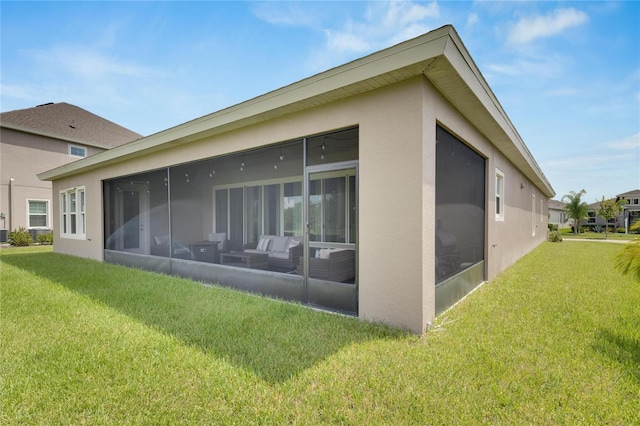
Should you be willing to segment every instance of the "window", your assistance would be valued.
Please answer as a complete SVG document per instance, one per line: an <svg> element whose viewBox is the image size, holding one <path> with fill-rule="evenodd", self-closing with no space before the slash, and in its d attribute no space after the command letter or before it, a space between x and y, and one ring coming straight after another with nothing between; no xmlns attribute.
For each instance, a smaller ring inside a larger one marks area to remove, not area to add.
<svg viewBox="0 0 640 426"><path fill-rule="evenodd" d="M69 145L69 155L75 157L79 157L83 158L87 156L87 152L86 148L78 146L73 145Z"/></svg>
<svg viewBox="0 0 640 426"><path fill-rule="evenodd" d="M28 219L27 223L29 228L48 228L48 210L49 200L27 200L28 206Z"/></svg>
<svg viewBox="0 0 640 426"><path fill-rule="evenodd" d="M84 238L86 231L86 214L85 187L74 188L61 191L60 196L60 200L61 236L68 238Z"/></svg>
<svg viewBox="0 0 640 426"><path fill-rule="evenodd" d="M504 221L504 173L498 169L496 169L496 174L495 197L496 197L495 204L495 219L498 221Z"/></svg>

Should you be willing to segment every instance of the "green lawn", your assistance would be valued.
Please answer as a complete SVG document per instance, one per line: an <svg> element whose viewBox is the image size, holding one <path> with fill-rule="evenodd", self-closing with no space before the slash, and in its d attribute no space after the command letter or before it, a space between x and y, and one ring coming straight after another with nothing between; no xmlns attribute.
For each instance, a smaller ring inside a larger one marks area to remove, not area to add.
<svg viewBox="0 0 640 426"><path fill-rule="evenodd" d="M175 278L54 254L50 248L0 249L1 311L0 322L1 396L0 424L330 424L640 424L640 284L616 272L612 260L622 245L584 242L568 244L544 244L436 321L439 325L422 338L348 318Z"/></svg>

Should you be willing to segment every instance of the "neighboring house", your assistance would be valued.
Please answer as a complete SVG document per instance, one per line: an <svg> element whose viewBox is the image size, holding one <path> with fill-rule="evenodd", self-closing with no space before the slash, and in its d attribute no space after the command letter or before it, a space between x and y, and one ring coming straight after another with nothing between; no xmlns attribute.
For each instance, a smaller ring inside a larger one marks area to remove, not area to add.
<svg viewBox="0 0 640 426"><path fill-rule="evenodd" d="M446 26L426 34L231 107L85 159L39 174L40 179L54 182L54 221L65 225L55 229L55 251L217 283L406 328L420 334L435 317L486 280L490 280L546 239L548 200L556 195L452 26Z"/></svg>
<svg viewBox="0 0 640 426"><path fill-rule="evenodd" d="M41 232L47 232L56 227L52 219L52 186L50 182L38 180L37 174L49 169L89 156L140 138L142 136L76 106L65 103L50 103L31 108L0 113L0 242L6 242L7 232L22 227L29 229L34 236Z"/></svg>
<svg viewBox="0 0 640 426"><path fill-rule="evenodd" d="M566 204L560 201L554 200L548 200L548 206L549 224L553 224L558 226L558 228L567 228L571 227L572 221L569 217L569 215L566 211Z"/></svg>
<svg viewBox="0 0 640 426"><path fill-rule="evenodd" d="M635 220L640 219L640 190L636 190L616 195L616 200L628 200L623 205L623 212L619 214L616 218L609 220L608 226L616 228L624 228L628 233L628 228ZM581 221L581 225L589 227L591 229L599 232L603 230L606 220L597 213L601 208L599 200L596 202L588 205L588 219Z"/></svg>
<svg viewBox="0 0 640 426"><path fill-rule="evenodd" d="M625 227L628 233L629 226L635 221L640 219L640 190L637 189L632 191L616 195L616 199L623 199L628 201L623 206L624 210L622 214L618 218L620 225Z"/></svg>
<svg viewBox="0 0 640 426"><path fill-rule="evenodd" d="M581 222L581 226L586 227L593 231L598 232L603 232L605 226L607 222L602 216L598 215L598 211L599 211L601 207L599 201L588 205L587 216L587 220L583 219ZM617 217L608 221L608 226L615 228L620 224L617 221Z"/></svg>

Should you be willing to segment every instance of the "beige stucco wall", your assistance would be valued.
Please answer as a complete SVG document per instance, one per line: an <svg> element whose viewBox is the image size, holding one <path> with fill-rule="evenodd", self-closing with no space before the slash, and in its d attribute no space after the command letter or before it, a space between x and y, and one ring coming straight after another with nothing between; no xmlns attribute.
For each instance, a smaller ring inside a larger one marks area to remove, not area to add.
<svg viewBox="0 0 640 426"><path fill-rule="evenodd" d="M487 276L491 278L541 241L546 229L546 214L534 238L531 234L531 192L535 193L538 201L543 197L490 143L453 108L424 77L415 78L347 99L207 139L56 181L54 185L55 193L69 187L86 186L87 214L87 241L65 240L56 235L55 251L102 260L103 222L101 180L127 175L294 139L355 125L359 126L359 313L361 318L407 328L419 334L433 318L435 309L434 269L435 251L435 126L438 121L487 158L487 208L488 216L486 246ZM506 174L508 186L506 220L501 225L493 222L493 170L497 165ZM54 197L54 213L58 221L58 197ZM520 191L520 181L524 181L525 189Z"/></svg>
<svg viewBox="0 0 640 426"><path fill-rule="evenodd" d="M38 180L37 174L79 159L68 155L68 142L0 127L0 212L5 213L6 218L4 222L0 220L0 229L15 229L19 227L28 227L27 206L27 200L48 200L51 211L52 189L51 182ZM86 147L88 155L92 155L103 150L93 147ZM10 178L13 178L11 201L10 199ZM49 218L51 222L52 217L50 212ZM50 223L50 228L54 223Z"/></svg>

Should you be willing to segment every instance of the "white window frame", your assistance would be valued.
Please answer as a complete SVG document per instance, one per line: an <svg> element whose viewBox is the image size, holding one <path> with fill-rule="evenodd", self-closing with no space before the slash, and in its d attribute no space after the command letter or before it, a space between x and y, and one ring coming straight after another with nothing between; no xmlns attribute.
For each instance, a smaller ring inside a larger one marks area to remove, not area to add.
<svg viewBox="0 0 640 426"><path fill-rule="evenodd" d="M50 200L46 199L26 199L26 223L28 229L49 229L50 223L50 204L51 206ZM44 226L31 226L31 222L30 220L32 215L30 212L30 202L42 202L46 203L45 224Z"/></svg>
<svg viewBox="0 0 640 426"><path fill-rule="evenodd" d="M60 191L59 200L60 198L60 234L61 238L76 239L86 239L86 190L84 186L79 187L69 188ZM75 210L73 210L72 197L75 196Z"/></svg>
<svg viewBox="0 0 640 426"><path fill-rule="evenodd" d="M495 210L495 221L505 221L505 174L500 169L496 168L495 171L495 203L496 201Z"/></svg>
<svg viewBox="0 0 640 426"><path fill-rule="evenodd" d="M78 158L83 158L87 157L87 148L81 146L69 144L68 147L68 152L69 156L75 157ZM85 155L80 155L72 153L73 149L83 150L84 154Z"/></svg>

